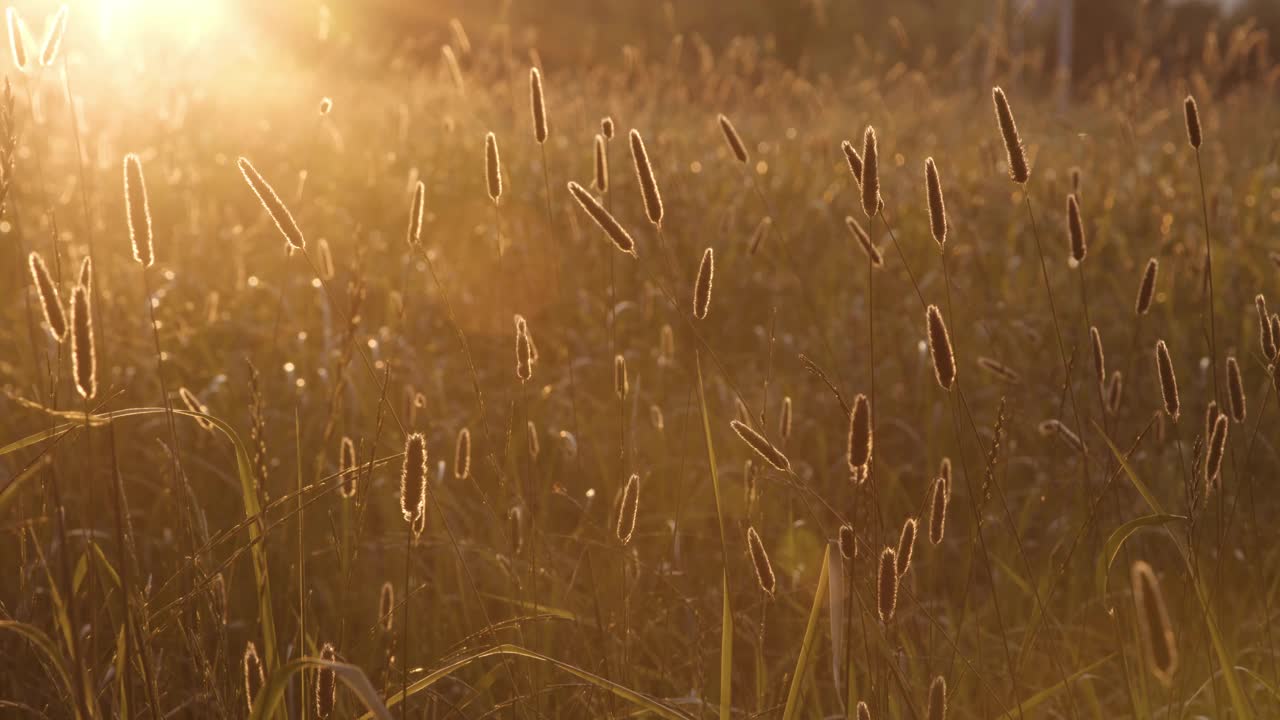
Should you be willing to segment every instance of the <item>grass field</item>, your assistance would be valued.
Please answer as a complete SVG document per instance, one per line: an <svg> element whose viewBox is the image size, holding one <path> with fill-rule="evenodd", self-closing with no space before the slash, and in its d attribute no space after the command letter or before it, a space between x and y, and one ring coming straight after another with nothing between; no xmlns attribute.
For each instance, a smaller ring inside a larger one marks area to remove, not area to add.
<svg viewBox="0 0 1280 720"><path fill-rule="evenodd" d="M1280 716L1276 497L1280 320L1258 303L1280 304L1280 71L1255 33L1223 34L1221 56L1182 74L1133 55L1062 105L1034 60L975 81L966 55L917 68L866 53L838 73L799 72L778 62L763 39L712 49L691 37L539 73L537 51L488 28L439 28L447 49L373 53L348 36L292 54L257 37L215 66L189 56L99 67L71 21L60 54L32 12L0 102L0 273L5 278L0 357L0 717L821 718L1267 718ZM1004 119L991 84L1008 92Z"/></svg>

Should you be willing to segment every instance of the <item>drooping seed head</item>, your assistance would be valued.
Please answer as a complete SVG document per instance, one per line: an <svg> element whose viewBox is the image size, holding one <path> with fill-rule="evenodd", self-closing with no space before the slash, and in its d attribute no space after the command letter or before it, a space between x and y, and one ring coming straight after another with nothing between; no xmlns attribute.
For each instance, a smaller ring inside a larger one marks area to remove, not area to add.
<svg viewBox="0 0 1280 720"><path fill-rule="evenodd" d="M944 537L947 511L949 503L949 496L947 490L947 482L944 478L940 477L935 479L931 489L929 525L929 537L932 544L937 545L941 543Z"/></svg>
<svg viewBox="0 0 1280 720"><path fill-rule="evenodd" d="M1151 567L1145 561L1136 561L1131 568L1131 580L1140 634L1151 672L1164 687L1170 688L1178 665L1178 655L1176 641L1159 583Z"/></svg>
<svg viewBox="0 0 1280 720"><path fill-rule="evenodd" d="M1232 419L1238 423L1243 422L1246 415L1246 401L1240 369L1236 357L1227 357L1226 366L1228 381L1230 410Z"/></svg>
<svg viewBox="0 0 1280 720"><path fill-rule="evenodd" d="M637 257L634 240L607 209L577 183L572 181L567 184L570 193L582 208L607 235L619 251Z"/></svg>
<svg viewBox="0 0 1280 720"><path fill-rule="evenodd" d="M54 283L43 259L37 252L32 251L28 257L29 269L39 297L48 329L55 341L62 342L67 338L68 327L57 287Z"/></svg>
<svg viewBox="0 0 1280 720"><path fill-rule="evenodd" d="M996 360L985 356L979 356L975 359L977 364L981 368L1002 380L1011 384L1017 384L1021 382L1021 375L1011 368Z"/></svg>
<svg viewBox="0 0 1280 720"><path fill-rule="evenodd" d="M124 190L126 198L126 215L132 246L134 259L146 267L150 267L154 261L152 233L152 224L146 187L139 158L135 153L128 153L124 159Z"/></svg>
<svg viewBox="0 0 1280 720"><path fill-rule="evenodd" d="M993 98L998 122L1006 150L1010 177L1015 183L1024 184L1029 180L1029 169L1024 150L1013 115L1004 91L999 87L994 87L993 92Z"/></svg>
<svg viewBox="0 0 1280 720"><path fill-rule="evenodd" d="M265 684L265 675L263 666L254 643L250 640L246 645L242 660L247 708L251 716L255 700L259 692Z"/></svg>
<svg viewBox="0 0 1280 720"><path fill-rule="evenodd" d="M896 571L899 576L905 575L911 565L918 528L918 521L914 518L908 518L904 523L900 533L899 543L896 552Z"/></svg>
<svg viewBox="0 0 1280 720"><path fill-rule="evenodd" d="M1100 334L1096 326L1090 326L1090 333L1092 345L1094 369L1097 380L1100 384L1105 382L1106 377L1105 364L1105 356L1102 342Z"/></svg>
<svg viewBox="0 0 1280 720"><path fill-rule="evenodd" d="M845 216L845 222L846 226L850 232L858 242L861 248L868 258L873 267L883 267L884 263L884 259L880 249L873 244L869 235L865 229L851 216Z"/></svg>
<svg viewBox="0 0 1280 720"><path fill-rule="evenodd" d="M43 42L40 59L41 65L45 67L51 66L56 60L66 30L68 19L68 8L65 4L60 6L58 11L50 23Z"/></svg>
<svg viewBox="0 0 1280 720"><path fill-rule="evenodd" d="M1078 200L1074 194L1068 196L1067 204L1068 232L1072 258L1077 262L1083 262L1087 255L1087 243L1080 214Z"/></svg>
<svg viewBox="0 0 1280 720"><path fill-rule="evenodd" d="M892 548L886 547L882 552L879 563L877 586L877 608L880 621L885 624L891 623L896 609L899 580L897 569L896 551Z"/></svg>
<svg viewBox="0 0 1280 720"><path fill-rule="evenodd" d="M790 438L792 429L792 400L790 396L785 396L783 400L779 421L779 437L784 443Z"/></svg>
<svg viewBox="0 0 1280 720"><path fill-rule="evenodd" d="M1189 144L1195 149L1199 149L1202 143L1202 132L1197 103L1193 96L1189 95L1184 99L1184 112L1187 135Z"/></svg>
<svg viewBox="0 0 1280 720"><path fill-rule="evenodd" d="M880 188L878 168L878 143L874 127L868 126L864 133L864 141L862 157L863 163L860 181L862 204L864 211L869 218L875 217L879 212L883 204L880 194Z"/></svg>
<svg viewBox="0 0 1280 720"><path fill-rule="evenodd" d="M1153 299L1159 264L1157 259L1153 257L1148 262L1143 274L1135 304L1135 313L1143 316L1149 312Z"/></svg>
<svg viewBox="0 0 1280 720"><path fill-rule="evenodd" d="M847 560L852 560L856 553L856 535L851 524L845 523L839 529L839 546L842 556Z"/></svg>
<svg viewBox="0 0 1280 720"><path fill-rule="evenodd" d="M730 422L731 427L740 438L775 469L785 472L790 470L789 461L783 453L771 444L759 433L749 426L736 419Z"/></svg>
<svg viewBox="0 0 1280 720"><path fill-rule="evenodd" d="M939 176L934 160L930 157L926 159L926 186L932 236L941 248L945 246L947 230L947 222L944 199Z"/></svg>
<svg viewBox="0 0 1280 720"><path fill-rule="evenodd" d="M625 357L621 354L616 354L614 364L614 384L616 396L621 400L625 400L629 392L629 381L627 367Z"/></svg>
<svg viewBox="0 0 1280 720"><path fill-rule="evenodd" d="M471 436L468 428L464 427L458 433L455 446L454 474L456 479L463 480L470 476L471 452Z"/></svg>
<svg viewBox="0 0 1280 720"><path fill-rule="evenodd" d="M1158 340L1156 347L1156 355L1157 367L1163 401L1166 412L1171 419L1176 422L1180 412L1180 402L1176 378L1167 346L1163 340Z"/></svg>
<svg viewBox="0 0 1280 720"><path fill-rule="evenodd" d="M208 408L198 399L194 393L185 386L179 387L179 395L188 411L202 415L208 415ZM213 422L206 417L198 416L194 418L199 427L207 431L212 431L216 428Z"/></svg>
<svg viewBox="0 0 1280 720"><path fill-rule="evenodd" d="M340 443L339 462L340 484L340 494L345 498L354 498L357 488L357 463L356 452L353 440L347 436L343 436Z"/></svg>
<svg viewBox="0 0 1280 720"><path fill-rule="evenodd" d="M1056 437L1078 452L1083 454L1086 448L1079 436L1059 420L1055 419L1048 419L1038 424L1038 432L1044 437Z"/></svg>
<svg viewBox="0 0 1280 720"><path fill-rule="evenodd" d="M748 162L749 157L745 146L732 122L723 114L719 114L717 120L725 140L735 157L739 162L744 164Z"/></svg>
<svg viewBox="0 0 1280 720"><path fill-rule="evenodd" d="M647 216L655 226L660 226L663 218L663 204L650 160L643 140L638 130L632 129L629 134L630 149L641 190Z"/></svg>
<svg viewBox="0 0 1280 720"><path fill-rule="evenodd" d="M954 354L948 332L939 308L935 305L929 305L927 309L927 318L929 345L937 380L944 390L950 390L956 378L956 367Z"/></svg>
<svg viewBox="0 0 1280 720"><path fill-rule="evenodd" d="M535 139L540 144L545 143L548 137L548 127L541 73L537 67L532 67L530 71L530 85L532 116Z"/></svg>
<svg viewBox="0 0 1280 720"><path fill-rule="evenodd" d="M700 263L695 286L693 306L695 318L703 321L708 315L714 276L714 253L712 248L708 247L704 252Z"/></svg>
<svg viewBox="0 0 1280 720"><path fill-rule="evenodd" d="M78 286L73 289L71 299L71 352L73 360L73 377L79 394L86 400L92 400L97 393L96 359L89 294L83 286Z"/></svg>
<svg viewBox="0 0 1280 720"><path fill-rule="evenodd" d="M594 144L594 174L593 185L600 193L608 192L609 188L609 180L608 157L606 140L601 135L596 134Z"/></svg>
<svg viewBox="0 0 1280 720"><path fill-rule="evenodd" d="M485 138L485 166L488 195L495 204L499 203L503 189L501 163L496 137L493 132L488 132Z"/></svg>
<svg viewBox="0 0 1280 720"><path fill-rule="evenodd" d="M427 477L427 464L428 458L425 435L414 432L406 439L401 477L400 498L401 511L405 521L412 523L424 508Z"/></svg>
<svg viewBox="0 0 1280 720"><path fill-rule="evenodd" d="M327 668L322 668L318 673L315 692L315 707L316 717L322 720L327 720L331 715L336 702L336 694L337 680L335 671ZM323 645L319 659L331 662L337 662L337 654L333 645L327 642Z"/></svg>
<svg viewBox="0 0 1280 720"><path fill-rule="evenodd" d="M415 246L419 244L423 220L425 201L425 185L420 179L416 185L411 206L407 234L407 241L410 246Z"/></svg>
<svg viewBox="0 0 1280 720"><path fill-rule="evenodd" d="M866 395L860 393L855 397L850 415L847 455L848 465L851 472L858 472L860 468L869 464L872 456L874 439L873 434L870 403Z"/></svg>
<svg viewBox="0 0 1280 720"><path fill-rule="evenodd" d="M747 533L748 547L759 586L766 595L772 597L776 588L776 579L768 555L758 534L754 527L749 527Z"/></svg>
<svg viewBox="0 0 1280 720"><path fill-rule="evenodd" d="M261 175L247 158L240 157L237 163L247 184L248 184L279 229L291 248L298 250L305 250L305 240L293 217L271 186Z"/></svg>
<svg viewBox="0 0 1280 720"><path fill-rule="evenodd" d="M930 686L928 706L926 716L927 720L945 720L947 713L947 696L946 682L944 676L938 675L933 680Z"/></svg>
<svg viewBox="0 0 1280 720"><path fill-rule="evenodd" d="M859 188L861 185L861 178L863 170L863 163L861 155L850 141L844 140L841 145L841 147L852 175Z"/></svg>
<svg viewBox="0 0 1280 720"><path fill-rule="evenodd" d="M619 507L616 529L616 535L621 544L625 546L630 542L634 533L638 511L639 491L639 475L633 473L629 478L625 486Z"/></svg>

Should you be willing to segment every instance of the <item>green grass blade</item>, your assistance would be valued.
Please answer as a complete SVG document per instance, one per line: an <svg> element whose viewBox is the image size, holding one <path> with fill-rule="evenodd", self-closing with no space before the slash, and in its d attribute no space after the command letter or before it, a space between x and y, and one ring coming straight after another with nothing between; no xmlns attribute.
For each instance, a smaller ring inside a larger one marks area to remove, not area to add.
<svg viewBox="0 0 1280 720"><path fill-rule="evenodd" d="M720 660L720 718L727 718L731 717L732 697L733 624L727 566L727 544L716 458L712 438L699 357L695 352L695 360L698 384L697 388L708 460L713 486L722 552L722 636Z"/></svg>
<svg viewBox="0 0 1280 720"><path fill-rule="evenodd" d="M799 711L801 694L810 659L817 637L817 628L820 620L822 607L828 592L828 577L831 548L828 543L824 552L823 559L813 603L802 645L798 654L783 715L783 720L793 720Z"/></svg>
<svg viewBox="0 0 1280 720"><path fill-rule="evenodd" d="M1109 571L1118 553L1129 537L1139 530L1145 527L1158 526L1176 520L1185 520L1186 516L1155 514L1138 518L1125 523L1115 530L1109 537L1104 546L1102 554L1098 558L1095 579L1100 595L1105 598L1107 591Z"/></svg>
<svg viewBox="0 0 1280 720"><path fill-rule="evenodd" d="M1041 690L1019 703L1020 707L1025 711L1030 711L1065 689L1067 685L1094 671L1116 656L1115 653L1111 653L1080 669L1079 669L1061 681ZM993 718L1009 718L1008 711L995 716Z"/></svg>
<svg viewBox="0 0 1280 720"><path fill-rule="evenodd" d="M52 640L42 631L34 626L16 621L0 621L0 631L10 631L23 637L41 653L48 665L53 671L54 678L59 682L66 693L65 697L70 698L73 693L73 687L70 676L59 655Z"/></svg>

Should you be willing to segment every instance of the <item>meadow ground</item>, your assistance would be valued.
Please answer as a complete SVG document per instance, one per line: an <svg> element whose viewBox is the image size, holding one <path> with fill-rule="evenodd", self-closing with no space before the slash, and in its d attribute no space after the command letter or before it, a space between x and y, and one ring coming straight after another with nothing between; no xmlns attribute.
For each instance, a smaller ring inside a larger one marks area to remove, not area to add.
<svg viewBox="0 0 1280 720"><path fill-rule="evenodd" d="M0 462L0 715L20 717L358 717L856 717L862 701L873 718L1265 718L1280 715L1275 511L1278 319L1258 305L1280 273L1280 138L1274 64L1242 83L1232 68L1208 63L1181 74L1132 57L1060 106L1037 67L1017 65L983 83L962 57L918 69L868 55L838 74L796 74L750 38L715 51L691 39L545 72L543 128L530 93L537 54L455 26L447 50L374 55L348 40L297 57L263 48L213 72L189 58L102 75L72 44L43 68L35 46L1 107L3 178ZM1003 85L1021 144L998 125L991 84ZM946 213L929 197L926 159L932 158ZM48 267L43 291L29 252ZM1199 100L1190 134L1186 97Z"/></svg>

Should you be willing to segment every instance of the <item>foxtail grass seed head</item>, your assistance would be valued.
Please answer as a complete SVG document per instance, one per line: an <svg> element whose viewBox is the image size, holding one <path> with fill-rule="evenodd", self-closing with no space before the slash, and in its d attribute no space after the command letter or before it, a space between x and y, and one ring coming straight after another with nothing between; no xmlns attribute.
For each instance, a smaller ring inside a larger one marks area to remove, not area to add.
<svg viewBox="0 0 1280 720"><path fill-rule="evenodd" d="M84 287L91 297L93 297L93 265L91 257L86 255L82 260L79 276L78 284Z"/></svg>
<svg viewBox="0 0 1280 720"><path fill-rule="evenodd" d="M1070 242L1071 256L1077 263L1083 262L1087 255L1087 243L1080 214L1078 201L1075 194L1068 196L1067 205L1068 233Z"/></svg>
<svg viewBox="0 0 1280 720"><path fill-rule="evenodd" d="M1277 343L1273 331L1264 295L1260 293L1255 298L1255 304L1259 321L1260 345L1266 359L1270 360L1275 358L1277 351Z"/></svg>
<svg viewBox="0 0 1280 720"><path fill-rule="evenodd" d="M541 73L537 67L532 67L530 71L530 85L532 117L535 139L540 144L545 143L548 137L548 126Z"/></svg>
<svg viewBox="0 0 1280 720"><path fill-rule="evenodd" d="M1159 340L1156 345L1156 361L1162 396L1166 412L1171 419L1176 422L1180 413L1180 401L1177 382L1169 352L1167 346L1163 340Z"/></svg>
<svg viewBox="0 0 1280 720"><path fill-rule="evenodd" d="M759 433L749 426L739 420L735 419L730 424L735 433L762 458L778 471L786 472L790 470L789 461L784 454L771 444Z"/></svg>
<svg viewBox="0 0 1280 720"><path fill-rule="evenodd" d="M897 568L896 552L893 548L885 547L879 561L877 587L877 608L880 621L885 624L892 622L896 608L899 579Z"/></svg>
<svg viewBox="0 0 1280 720"><path fill-rule="evenodd" d="M29 58L26 40L29 35L25 24L15 7L9 7L6 12L7 26L12 55L14 64L20 72L26 73L31 69L28 64Z"/></svg>
<svg viewBox="0 0 1280 720"><path fill-rule="evenodd" d="M663 413L660 406L653 404L650 407L650 418L652 427L659 432L663 431L665 427L665 421Z"/></svg>
<svg viewBox="0 0 1280 720"><path fill-rule="evenodd" d="M461 480L465 479L470 475L471 453L471 436L468 428L464 427L458 433L455 446L454 473L456 479Z"/></svg>
<svg viewBox="0 0 1280 720"><path fill-rule="evenodd" d="M861 156L850 141L845 140L841 142L841 147L847 162L850 172L858 186L861 187L861 180L863 169L863 161Z"/></svg>
<svg viewBox="0 0 1280 720"><path fill-rule="evenodd" d="M1143 316L1149 312L1153 299L1159 264L1157 259L1153 257L1148 262L1143 274L1135 304L1135 313Z"/></svg>
<svg viewBox="0 0 1280 720"><path fill-rule="evenodd" d="M1021 382L1021 375L1014 370L994 359L983 356L979 356L975 359L978 366L989 373L1006 382L1012 384L1017 384Z"/></svg>
<svg viewBox="0 0 1280 720"><path fill-rule="evenodd" d="M601 135L596 134L594 144L594 172L593 185L601 194L609 191L609 178L608 157L606 140Z"/></svg>
<svg viewBox="0 0 1280 720"><path fill-rule="evenodd" d="M526 382L531 378L532 368L532 358L531 343L527 328L524 324L520 324L517 329L516 340L516 353L517 359L516 374L521 383Z"/></svg>
<svg viewBox="0 0 1280 720"><path fill-rule="evenodd" d="M601 119L601 133L606 141L612 140L615 134L615 127L613 119L608 116Z"/></svg>
<svg viewBox="0 0 1280 720"><path fill-rule="evenodd" d="M383 583L380 593L379 600L379 624L384 632L390 633L393 629L394 618L395 596L394 586L388 581Z"/></svg>
<svg viewBox="0 0 1280 720"><path fill-rule="evenodd" d="M93 400L97 391L96 360L89 295L83 286L78 286L73 289L71 299L71 352L73 360L73 376L78 391L85 400Z"/></svg>
<svg viewBox="0 0 1280 720"><path fill-rule="evenodd" d="M918 529L918 521L914 518L910 518L905 521L900 533L899 543L896 552L896 571L899 576L905 575L911 565Z"/></svg>
<svg viewBox="0 0 1280 720"><path fill-rule="evenodd" d="M956 367L954 355L948 332L939 308L935 305L929 305L927 309L927 318L929 345L937 380L944 390L950 390L956 378Z"/></svg>
<svg viewBox="0 0 1280 720"><path fill-rule="evenodd" d="M1153 675L1166 688L1172 687L1173 678L1178 666L1178 654L1176 640L1159 583L1151 567L1144 561L1136 561L1131 568L1131 581L1137 613L1138 624L1144 652Z"/></svg>
<svg viewBox="0 0 1280 720"><path fill-rule="evenodd" d="M465 84L460 65L456 55L452 47L446 44L442 48L442 56L451 79L454 84L456 90L461 94L465 94Z"/></svg>
<svg viewBox="0 0 1280 720"><path fill-rule="evenodd" d="M332 714L336 701L337 678L334 669L322 668L318 673L315 691L315 707L316 717L322 720L327 720ZM319 659L331 662L337 662L337 654L333 645L327 642L323 645Z"/></svg>
<svg viewBox="0 0 1280 720"><path fill-rule="evenodd" d="M421 497L418 504L416 513L411 524L411 532L415 547L425 530L426 522L426 498L424 489L424 493ZM423 484L425 489L425 479Z"/></svg>
<svg viewBox="0 0 1280 720"><path fill-rule="evenodd" d="M856 553L856 535L851 524L845 523L839 529L839 546L842 556L847 560L852 560Z"/></svg>
<svg viewBox="0 0 1280 720"><path fill-rule="evenodd" d="M1123 388L1123 378L1121 372L1117 370L1113 372L1107 387L1106 400L1107 398L1107 410L1109 414L1116 415L1119 410L1122 398Z"/></svg>
<svg viewBox="0 0 1280 720"><path fill-rule="evenodd" d="M931 157L926 159L926 186L932 236L941 248L945 246L947 230L947 222L944 199L939 176L934 159Z"/></svg>
<svg viewBox="0 0 1280 720"><path fill-rule="evenodd" d="M255 700L259 692L265 684L265 675L263 666L254 643L250 640L246 645L242 660L247 708L248 712L252 715Z"/></svg>
<svg viewBox="0 0 1280 720"><path fill-rule="evenodd" d="M538 431L536 426L531 420L526 423L526 436L529 456L532 460L536 461L540 454L540 443ZM566 436L562 430L561 436ZM573 436L569 436L571 440Z"/></svg>
<svg viewBox="0 0 1280 720"><path fill-rule="evenodd" d="M1205 465L1205 487L1207 492L1218 485L1220 481L1221 469L1228 433L1228 419L1226 415L1220 413L1214 422L1211 435L1209 437Z"/></svg>
<svg viewBox="0 0 1280 720"><path fill-rule="evenodd" d="M947 696L946 682L944 676L938 675L933 680L930 686L928 705L926 716L927 720L946 720L947 710Z"/></svg>
<svg viewBox="0 0 1280 720"><path fill-rule="evenodd" d="M1233 356L1227 358L1226 367L1228 377L1229 399L1229 405L1232 419L1238 423L1243 422L1246 415L1246 399L1240 370L1237 359Z"/></svg>
<svg viewBox="0 0 1280 720"><path fill-rule="evenodd" d="M496 204L500 202L503 188L501 164L496 137L493 132L488 132L485 139L485 167L488 193L492 201Z"/></svg>
<svg viewBox="0 0 1280 720"><path fill-rule="evenodd" d="M695 317L700 320L705 320L709 311L714 275L714 253L712 248L708 247L704 252L700 264L695 286L693 307Z"/></svg>
<svg viewBox="0 0 1280 720"><path fill-rule="evenodd" d="M1097 380L1100 384L1104 383L1106 378L1105 361L1105 355L1100 333L1096 326L1090 326L1090 333L1092 345L1094 369Z"/></svg>
<svg viewBox="0 0 1280 720"><path fill-rule="evenodd" d="M779 421L779 437L784 443L790 438L792 429L792 414L793 410L792 405L792 400L790 396L785 396L783 400Z"/></svg>
<svg viewBox="0 0 1280 720"><path fill-rule="evenodd" d="M582 208L606 234L618 250L633 257L637 257L634 240L606 208L577 183L572 181L567 184L570 193Z"/></svg>
<svg viewBox="0 0 1280 720"><path fill-rule="evenodd" d="M620 400L625 400L629 392L629 381L627 367L625 357L621 354L615 355L614 368L614 383L615 393Z"/></svg>
<svg viewBox="0 0 1280 720"><path fill-rule="evenodd" d="M1277 346L1277 351L1280 352L1280 314L1272 314L1270 321L1271 335ZM1274 358L1278 353L1273 353Z"/></svg>
<svg viewBox="0 0 1280 720"><path fill-rule="evenodd" d="M625 546L630 542L634 533L638 511L639 493L639 475L633 473L626 483L620 503L616 528L616 535L621 544Z"/></svg>
<svg viewBox="0 0 1280 720"><path fill-rule="evenodd" d="M1202 132L1197 103L1193 96L1188 95L1184 101L1184 112L1187 135L1190 146L1198 150L1202 143Z"/></svg>
<svg viewBox="0 0 1280 720"><path fill-rule="evenodd" d="M208 415L208 408L186 387L184 386L179 388L179 395L188 411L202 415ZM215 425L206 417L195 417L198 426L207 431L214 431Z"/></svg>
<svg viewBox="0 0 1280 720"><path fill-rule="evenodd" d="M946 491L949 498L951 493L952 473L952 463L950 457L945 457L940 461L939 472L939 477L945 481Z"/></svg>
<svg viewBox="0 0 1280 720"><path fill-rule="evenodd" d="M1056 419L1049 419L1039 423L1038 430L1041 435L1047 437L1056 437L1076 451L1083 454L1086 450L1085 446L1079 436L1073 431L1060 421Z"/></svg>
<svg viewBox="0 0 1280 720"><path fill-rule="evenodd" d="M845 222L846 226L850 232L858 242L862 250L867 256L874 267L883 267L884 261L881 251L873 244L869 235L865 229L851 216L845 216Z"/></svg>
<svg viewBox="0 0 1280 720"><path fill-rule="evenodd" d="M869 218L875 217L883 205L880 192L877 136L873 127L868 126L864 133L864 141L862 157L863 163L860 181L862 204L863 210Z"/></svg>
<svg viewBox="0 0 1280 720"><path fill-rule="evenodd" d="M340 479L340 494L345 498L351 499L355 496L357 488L357 462L355 446L353 440L347 436L343 436L340 443L339 463Z"/></svg>
<svg viewBox="0 0 1280 720"><path fill-rule="evenodd" d="M721 130L728 145L738 162L745 164L749 158L748 153L744 144L736 129L728 117L723 114L719 114L717 119Z"/></svg>
<svg viewBox="0 0 1280 720"><path fill-rule="evenodd" d="M931 489L929 524L929 541L934 545L940 544L944 538L946 518L949 501L946 479L940 477L935 479Z"/></svg>
<svg viewBox="0 0 1280 720"><path fill-rule="evenodd" d="M857 720L873 720L868 706L865 701L860 701L857 706Z"/></svg>
<svg viewBox="0 0 1280 720"><path fill-rule="evenodd" d="M757 532L754 527L748 527L747 535L748 547L758 583L763 592L769 597L773 597L776 587L776 578L767 553Z"/></svg>
<svg viewBox="0 0 1280 720"><path fill-rule="evenodd" d="M328 97L322 97L319 104L318 109L319 113L322 117L330 114L333 108L333 100Z"/></svg>
<svg viewBox="0 0 1280 720"><path fill-rule="evenodd" d="M152 223L146 187L139 157L134 153L128 153L124 159L124 190L126 198L126 215L132 246L134 259L146 267L150 267L154 261Z"/></svg>
<svg viewBox="0 0 1280 720"><path fill-rule="evenodd" d="M39 296L47 326L52 337L59 342L63 342L67 336L68 327L57 287L54 283L43 259L38 253L33 251L28 255L28 262L31 275Z"/></svg>
<svg viewBox="0 0 1280 720"><path fill-rule="evenodd" d="M428 455L425 436L421 433L411 433L406 440L401 477L400 500L402 514L405 521L412 523L423 508L425 499Z"/></svg>
<svg viewBox="0 0 1280 720"><path fill-rule="evenodd" d="M68 20L68 8L65 4L60 6L56 14L50 23L42 45L40 60L41 65L45 67L51 66L56 61L66 29Z"/></svg>
<svg viewBox="0 0 1280 720"><path fill-rule="evenodd" d="M860 468L867 466L871 461L874 441L873 434L870 403L866 395L860 393L855 397L850 415L847 456L848 465L851 472L858 472Z"/></svg>
<svg viewBox="0 0 1280 720"><path fill-rule="evenodd" d="M254 167L247 158L240 157L237 163L245 180L258 198L292 249L305 250L305 240L293 217L271 186Z"/></svg>
<svg viewBox="0 0 1280 720"><path fill-rule="evenodd" d="M425 184L421 181L417 181L411 206L407 234L407 241L410 246L419 245L423 220L425 201Z"/></svg>
<svg viewBox="0 0 1280 720"><path fill-rule="evenodd" d="M521 507L517 505L512 507L508 512L508 532L512 555L515 556L519 554L523 547L524 534L523 511Z"/></svg>
<svg viewBox="0 0 1280 720"><path fill-rule="evenodd" d="M1024 150L1013 115L1004 91L999 87L994 87L993 92L993 99L998 122L1006 150L1010 177L1015 183L1024 184L1029 180L1029 169Z"/></svg>
<svg viewBox="0 0 1280 720"><path fill-rule="evenodd" d="M632 129L629 134L630 148L635 168L641 189L647 216L655 226L661 226L663 215L663 204L653 170L643 139L637 130Z"/></svg>

